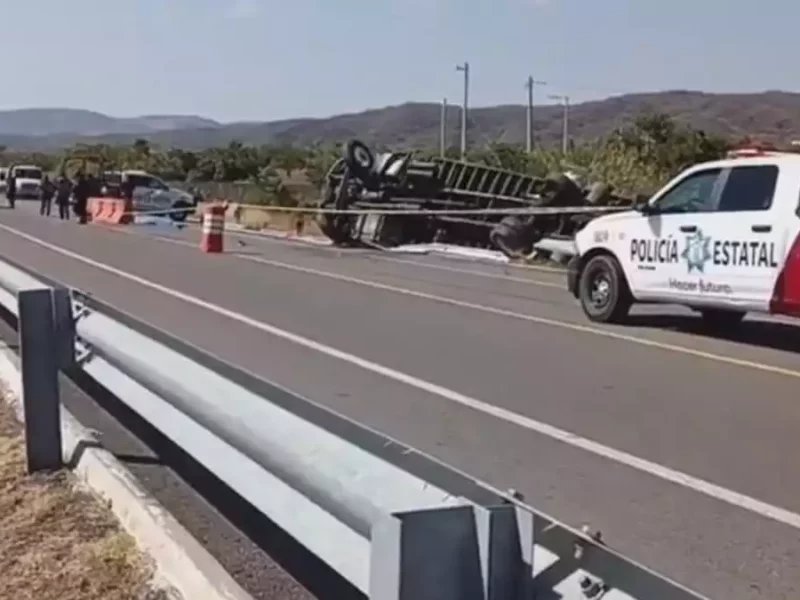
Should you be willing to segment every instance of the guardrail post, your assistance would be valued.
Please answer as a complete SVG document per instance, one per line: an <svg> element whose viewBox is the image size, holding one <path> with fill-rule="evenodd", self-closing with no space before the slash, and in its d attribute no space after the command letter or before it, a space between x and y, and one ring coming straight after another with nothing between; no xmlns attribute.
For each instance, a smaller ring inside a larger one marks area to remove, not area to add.
<svg viewBox="0 0 800 600"><path fill-rule="evenodd" d="M471 505L447 508L398 513L388 516L373 525L371 537L370 578L369 600L483 600L480 561L476 540L476 526Z"/></svg>
<svg viewBox="0 0 800 600"><path fill-rule="evenodd" d="M509 504L489 507L476 506L474 510L481 563L483 587L485 600L528 599L533 597L533 557L534 539L533 514Z"/></svg>
<svg viewBox="0 0 800 600"><path fill-rule="evenodd" d="M71 293L65 289L52 289L54 322L56 350L56 356L58 367L62 370L66 370L73 366L76 362L75 339L75 322L73 316L73 309Z"/></svg>
<svg viewBox="0 0 800 600"><path fill-rule="evenodd" d="M24 412L27 462L28 472L60 469L63 463L62 450L58 375L59 371L53 290L49 288L18 291L19 312L18 321L18 334L22 381L22 396Z"/></svg>
<svg viewBox="0 0 800 600"><path fill-rule="evenodd" d="M508 505L494 507L461 506L393 514L381 520L372 527L369 600L526 600L532 597L533 516Z"/></svg>

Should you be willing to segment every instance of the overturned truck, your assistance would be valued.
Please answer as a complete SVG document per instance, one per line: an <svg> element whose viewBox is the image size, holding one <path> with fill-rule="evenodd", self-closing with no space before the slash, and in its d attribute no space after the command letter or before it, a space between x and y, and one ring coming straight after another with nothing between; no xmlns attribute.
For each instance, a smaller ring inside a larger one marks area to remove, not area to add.
<svg viewBox="0 0 800 600"><path fill-rule="evenodd" d="M353 139L344 147L344 154L327 173L320 202L319 226L336 245L376 245L386 247L437 242L484 248L495 248L512 257L529 254L543 238L571 239L575 231L593 217L592 207L597 207L597 212L632 206L633 200L616 196L608 185L598 183L584 189L574 176L566 174L553 178L543 178L489 166L445 158L435 158L429 161L415 160L413 152L393 152L377 156L362 142ZM521 214L532 209L547 209L548 214Z"/></svg>

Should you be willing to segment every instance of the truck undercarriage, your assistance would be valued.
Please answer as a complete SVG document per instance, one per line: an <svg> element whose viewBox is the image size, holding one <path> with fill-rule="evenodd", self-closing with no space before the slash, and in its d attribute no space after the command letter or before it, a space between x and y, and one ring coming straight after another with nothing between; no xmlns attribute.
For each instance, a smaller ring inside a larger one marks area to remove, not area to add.
<svg viewBox="0 0 800 600"><path fill-rule="evenodd" d="M576 231L594 217L593 208L599 212L630 207L635 200L616 196L609 185L597 183L584 189L569 173L553 178L542 178L489 166L445 158L435 158L429 161L415 160L413 152L393 152L376 157L364 143L353 139L345 146L344 155L329 170L322 190L319 208L324 209L318 218L322 231L337 245L374 245L386 247L437 242L473 247L497 249L511 257L529 254L535 245L544 238L571 239Z"/></svg>

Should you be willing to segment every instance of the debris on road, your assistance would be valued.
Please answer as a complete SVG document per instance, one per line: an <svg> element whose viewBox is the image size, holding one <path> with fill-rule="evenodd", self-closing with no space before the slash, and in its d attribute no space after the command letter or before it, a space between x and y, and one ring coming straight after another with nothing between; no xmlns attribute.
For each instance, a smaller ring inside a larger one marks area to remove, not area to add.
<svg viewBox="0 0 800 600"><path fill-rule="evenodd" d="M138 550L135 540L125 532L109 508L100 500L83 489L67 470L45 475L27 475L23 429L10 405L0 397L0 572L2 576L2 598L46 600L162 600L170 597L166 592L154 586L152 581L153 571L149 559Z"/></svg>

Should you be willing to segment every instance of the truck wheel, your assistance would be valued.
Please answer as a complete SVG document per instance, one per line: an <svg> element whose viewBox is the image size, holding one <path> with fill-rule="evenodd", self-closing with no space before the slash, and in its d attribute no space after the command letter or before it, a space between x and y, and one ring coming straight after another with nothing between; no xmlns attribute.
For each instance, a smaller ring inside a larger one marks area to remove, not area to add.
<svg viewBox="0 0 800 600"><path fill-rule="evenodd" d="M700 311L704 323L711 328L719 330L733 329L739 325L746 315L746 312L732 310L716 309L703 309Z"/></svg>
<svg viewBox="0 0 800 600"><path fill-rule="evenodd" d="M616 259L609 255L601 254L590 259L581 272L578 284L578 295L583 311L591 321L606 323L620 322L626 317L633 302L627 282L620 266Z"/></svg>
<svg viewBox="0 0 800 600"><path fill-rule="evenodd" d="M351 172L361 179L368 179L372 174L375 162L374 156L368 147L362 142L358 140L351 140L346 144L344 155L345 161Z"/></svg>
<svg viewBox="0 0 800 600"><path fill-rule="evenodd" d="M548 200L545 205L551 207L581 206L585 204L583 194L577 184L569 177L562 175L554 181L555 190Z"/></svg>
<svg viewBox="0 0 800 600"><path fill-rule="evenodd" d="M521 217L515 216L504 217L498 224L496 224L489 233L490 242L505 255L510 258L518 258L522 253L522 234L525 225Z"/></svg>
<svg viewBox="0 0 800 600"><path fill-rule="evenodd" d="M332 241L335 246L353 246L355 241L352 236L352 232L353 220L347 215L340 215L325 213L320 213L317 217L317 223L323 233ZM318 208L331 209L335 208L335 200L328 199L322 202Z"/></svg>
<svg viewBox="0 0 800 600"><path fill-rule="evenodd" d="M597 182L591 186L586 196L586 204L594 206L606 206L611 198L611 185L601 182Z"/></svg>

